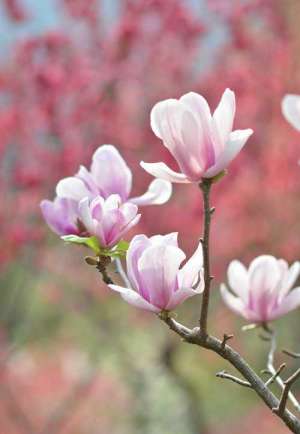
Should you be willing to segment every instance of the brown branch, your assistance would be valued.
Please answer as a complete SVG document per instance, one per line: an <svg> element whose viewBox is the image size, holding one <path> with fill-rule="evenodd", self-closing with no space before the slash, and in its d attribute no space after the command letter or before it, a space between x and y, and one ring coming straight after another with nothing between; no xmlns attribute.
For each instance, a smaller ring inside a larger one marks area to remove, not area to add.
<svg viewBox="0 0 300 434"><path fill-rule="evenodd" d="M298 353L285 349L283 349L282 352L287 355L296 359L300 358L300 353Z"/></svg>
<svg viewBox="0 0 300 434"><path fill-rule="evenodd" d="M279 405L273 408L273 412L280 416L282 416L283 415L285 411L288 398L289 392L292 386L297 380L300 376L300 367L298 370L285 381L284 382L284 387L280 400Z"/></svg>
<svg viewBox="0 0 300 434"><path fill-rule="evenodd" d="M234 366L237 370L250 384L252 388L271 410L279 406L279 401L273 393L269 389L264 382L239 354L227 344L224 349L222 346L222 341L210 335L203 336L199 332L199 328L190 329L184 326L173 319L166 315L161 315L161 319L169 326L171 330L178 334L184 341L196 345L214 352ZM282 414L277 414L290 430L292 432L300 434L300 422L289 410L285 408Z"/></svg>
<svg viewBox="0 0 300 434"><path fill-rule="evenodd" d="M210 263L209 246L210 224L211 220L211 216L215 209L210 207L210 191L212 183L212 179L203 179L199 186L202 191L203 197L204 220L203 221L203 236L202 243L203 255L204 277L204 288L201 309L199 325L200 325L200 332L202 336L207 336L207 324L209 304L210 294L210 290L211 282L213 278L210 274Z"/></svg>
<svg viewBox="0 0 300 434"><path fill-rule="evenodd" d="M245 387L252 388L251 384L247 381L240 379L228 373L224 370L223 371L216 373L216 377L224 379L227 379L233 382Z"/></svg>
<svg viewBox="0 0 300 434"><path fill-rule="evenodd" d="M266 386L268 386L274 382L275 381L282 371L286 366L286 364L284 363L280 365L276 372L272 375L271 376L265 383ZM271 374L273 373L270 371L263 371Z"/></svg>
<svg viewBox="0 0 300 434"><path fill-rule="evenodd" d="M226 345L227 341L233 338L235 336L232 334L224 334L223 337L222 343L221 345L223 350L224 350Z"/></svg>

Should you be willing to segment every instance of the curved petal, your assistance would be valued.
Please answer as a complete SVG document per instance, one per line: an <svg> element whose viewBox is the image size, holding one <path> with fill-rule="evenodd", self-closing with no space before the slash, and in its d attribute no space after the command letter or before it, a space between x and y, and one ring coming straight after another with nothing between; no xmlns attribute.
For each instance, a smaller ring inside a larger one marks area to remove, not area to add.
<svg viewBox="0 0 300 434"><path fill-rule="evenodd" d="M138 224L139 221L141 217L141 214L137 214L133 219L128 222L123 226L122 226L116 234L115 237L112 238L110 242L110 246L112 246L118 243L125 233L127 232L133 227Z"/></svg>
<svg viewBox="0 0 300 434"><path fill-rule="evenodd" d="M185 264L178 272L178 284L179 288L191 288L199 278L202 280L199 274L203 266L203 254L202 243L200 242L196 250L189 260ZM199 293L204 289L204 285L199 285Z"/></svg>
<svg viewBox="0 0 300 434"><path fill-rule="evenodd" d="M126 257L127 272L129 280L131 284L135 290L139 291L143 298L149 301L150 300L150 296L147 290L143 291L137 265L138 264L138 260L145 249L151 245L150 241L144 234L134 236L129 246Z"/></svg>
<svg viewBox="0 0 300 434"><path fill-rule="evenodd" d="M300 95L290 94L288 94L283 98L282 103L282 112L287 121L296 129L300 132Z"/></svg>
<svg viewBox="0 0 300 434"><path fill-rule="evenodd" d="M300 287L296 287L298 288L293 289L282 301L280 305L270 313L270 318L268 319L275 319L286 314L300 306Z"/></svg>
<svg viewBox="0 0 300 434"><path fill-rule="evenodd" d="M151 244L156 243L154 244L170 245L176 247L178 247L178 232L174 232L164 235L155 235L149 238L149 239L151 242Z"/></svg>
<svg viewBox="0 0 300 434"><path fill-rule="evenodd" d="M223 144L223 150L225 147L228 139L233 127L233 123L234 119L236 106L235 101L235 96L234 92L227 88L224 92L221 98L220 102L215 111L213 115L213 123L217 131L220 142Z"/></svg>
<svg viewBox="0 0 300 434"><path fill-rule="evenodd" d="M166 307L166 310L172 310L176 308L179 304L183 303L186 299L198 294L202 293L200 289L185 288L179 288L172 294L170 299Z"/></svg>
<svg viewBox="0 0 300 434"><path fill-rule="evenodd" d="M159 313L161 309L157 308L157 307L152 305L139 294L135 291L131 289L122 287L117 285L108 285L110 289L120 293L121 297L127 302L132 305L138 308L156 313Z"/></svg>
<svg viewBox="0 0 300 434"><path fill-rule="evenodd" d="M192 179L199 180L204 168L208 157L205 146L200 146L203 142L201 124L196 119L192 112L183 104L179 101L175 99L169 99L156 104L152 110L151 119L155 119L155 129L159 134L162 139L164 144L176 160L182 172Z"/></svg>
<svg viewBox="0 0 300 434"><path fill-rule="evenodd" d="M91 193L82 180L75 177L68 177L59 181L56 187L56 193L58 197L66 198L78 201L85 197L90 197Z"/></svg>
<svg viewBox="0 0 300 434"><path fill-rule="evenodd" d="M217 162L214 166L207 170L203 176L205 178L210 178L215 176L224 170L240 151L242 149L246 142L253 132L253 129L248 129L244 130L237 130L231 133L228 141L225 146L224 150L218 158Z"/></svg>
<svg viewBox="0 0 300 434"><path fill-rule="evenodd" d="M100 193L98 188L92 176L88 170L83 166L81 165L79 170L75 176L77 178L84 182L84 183L86 187L91 193L94 196L98 195Z"/></svg>
<svg viewBox="0 0 300 434"><path fill-rule="evenodd" d="M172 184L169 182L162 179L156 179L151 182L147 191L143 195L129 199L131 200L129 201L139 206L152 205L158 205L166 203L170 199L172 192Z"/></svg>
<svg viewBox="0 0 300 434"><path fill-rule="evenodd" d="M166 118L165 117L165 111L168 104L170 105L175 104L177 107L178 101L179 100L173 99L166 99L166 100L156 103L153 107L150 114L150 125L152 130L157 137L163 140L164 140L164 136L163 131L161 128L161 125L162 119Z"/></svg>
<svg viewBox="0 0 300 434"><path fill-rule="evenodd" d="M285 293L289 291L295 283L299 276L300 272L300 262L298 261L296 261L296 262L292 264L287 273L283 282L283 290Z"/></svg>
<svg viewBox="0 0 300 434"><path fill-rule="evenodd" d="M151 175L164 180L175 183L188 183L192 182L187 177L187 176L181 173L178 173L169 168L166 164L162 162L156 163L146 163L142 161L141 160L140 164L143 169Z"/></svg>
<svg viewBox="0 0 300 434"><path fill-rule="evenodd" d="M106 198L113 194L119 194L123 201L126 201L131 191L132 179L132 173L124 160L116 148L111 145L101 145L95 152L93 156L91 168L91 173L94 180L100 190L102 195Z"/></svg>
<svg viewBox="0 0 300 434"><path fill-rule="evenodd" d="M229 264L228 271L228 282L230 287L234 293L242 299L244 303L248 304L249 292L249 283L248 272L244 265L238 260L234 260Z"/></svg>
<svg viewBox="0 0 300 434"><path fill-rule="evenodd" d="M173 293L177 288L177 275L180 264L185 258L184 252L179 248L168 245L154 245L144 250L138 262L138 273L139 271L142 286L147 290L150 296L150 302L161 309L165 309Z"/></svg>
<svg viewBox="0 0 300 434"><path fill-rule="evenodd" d="M87 198L83 198L79 203L78 207L80 219L87 230L90 234L91 235L95 235L95 227L90 208L89 199Z"/></svg>
<svg viewBox="0 0 300 434"><path fill-rule="evenodd" d="M247 310L244 304L241 299L235 296L228 291L227 287L223 284L222 284L220 288L220 292L223 300L228 307L235 313L239 315L244 317L245 319L249 319L248 317Z"/></svg>
<svg viewBox="0 0 300 434"><path fill-rule="evenodd" d="M68 234L78 235L80 231L77 226L77 220L78 216L77 209L77 202L68 199L56 197L54 201L45 200L41 201L40 206L43 216L48 225L51 229L53 231L59 235L70 235Z"/></svg>

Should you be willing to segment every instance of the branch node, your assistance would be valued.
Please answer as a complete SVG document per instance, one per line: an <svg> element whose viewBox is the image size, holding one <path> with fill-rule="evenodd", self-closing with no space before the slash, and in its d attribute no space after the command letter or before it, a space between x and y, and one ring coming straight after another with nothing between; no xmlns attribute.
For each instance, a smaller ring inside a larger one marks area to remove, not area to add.
<svg viewBox="0 0 300 434"><path fill-rule="evenodd" d="M223 336L223 341L222 339L221 347L222 351L224 351L226 346L227 341L233 338L235 336L232 334L226 334L226 332Z"/></svg>
<svg viewBox="0 0 300 434"><path fill-rule="evenodd" d="M229 380L235 383L245 387L252 388L252 385L247 381L241 379L230 374L228 374L224 369L223 371L216 373L216 377Z"/></svg>
<svg viewBox="0 0 300 434"><path fill-rule="evenodd" d="M280 400L278 406L271 410L279 416L280 416L284 414L288 397L289 392L292 386L297 380L300 376L300 368L286 380L284 382L284 386Z"/></svg>
<svg viewBox="0 0 300 434"><path fill-rule="evenodd" d="M286 366L286 364L284 363L282 364L281 364L274 374L265 382L265 386L267 387L275 381L275 380L280 374ZM265 373L270 373L270 371L265 370Z"/></svg>

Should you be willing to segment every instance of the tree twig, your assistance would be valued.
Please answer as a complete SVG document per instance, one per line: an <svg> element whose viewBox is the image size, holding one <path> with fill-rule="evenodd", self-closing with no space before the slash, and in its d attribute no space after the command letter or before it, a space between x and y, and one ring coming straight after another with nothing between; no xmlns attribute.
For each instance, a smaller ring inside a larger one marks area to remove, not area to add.
<svg viewBox="0 0 300 434"><path fill-rule="evenodd" d="M283 349L282 352L287 355L296 359L300 358L300 353L298 353L285 349Z"/></svg>
<svg viewBox="0 0 300 434"><path fill-rule="evenodd" d="M203 255L204 277L204 289L203 293L201 309L199 325L200 325L200 333L203 337L207 335L207 324L209 304L210 294L210 289L212 277L210 274L210 263L209 246L210 224L211 220L211 216L214 211L214 208L210 208L210 192L212 183L212 179L203 179L199 186L202 191L203 197L203 207L204 211L203 224L203 236L202 243Z"/></svg>
<svg viewBox="0 0 300 434"><path fill-rule="evenodd" d="M216 373L216 377L224 379L227 379L233 382L245 387L252 388L251 384L247 381L240 379L228 373L224 370L223 371Z"/></svg>
<svg viewBox="0 0 300 434"><path fill-rule="evenodd" d="M289 395L291 387L297 380L300 376L300 368L286 380L284 382L284 386L280 400L279 405L273 408L273 412L279 415L280 416L284 413Z"/></svg>

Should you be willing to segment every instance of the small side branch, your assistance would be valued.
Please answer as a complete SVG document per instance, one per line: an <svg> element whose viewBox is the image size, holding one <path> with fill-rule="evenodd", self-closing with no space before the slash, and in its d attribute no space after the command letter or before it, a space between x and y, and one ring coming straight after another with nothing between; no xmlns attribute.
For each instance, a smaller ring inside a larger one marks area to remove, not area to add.
<svg viewBox="0 0 300 434"><path fill-rule="evenodd" d="M221 344L222 350L225 350L225 348L227 341L228 341L234 337L234 335L232 334L225 334L224 333L222 342Z"/></svg>
<svg viewBox="0 0 300 434"><path fill-rule="evenodd" d="M287 355L296 359L300 358L300 353L298 353L285 349L283 349L282 352Z"/></svg>
<svg viewBox="0 0 300 434"><path fill-rule="evenodd" d="M247 381L240 379L228 373L224 370L223 371L216 373L216 377L229 380L235 383L245 387L252 388L251 384Z"/></svg>
<svg viewBox="0 0 300 434"><path fill-rule="evenodd" d="M300 376L300 367L298 370L285 381L284 382L284 386L280 400L278 407L273 408L272 411L280 416L284 413L286 406L290 390L292 386L297 380Z"/></svg>
<svg viewBox="0 0 300 434"><path fill-rule="evenodd" d="M279 377L280 374L286 366L286 364L284 363L280 365L280 366L274 374L266 381L265 386L267 387L275 381L277 377ZM269 371L263 371L269 373L271 374L271 372Z"/></svg>

